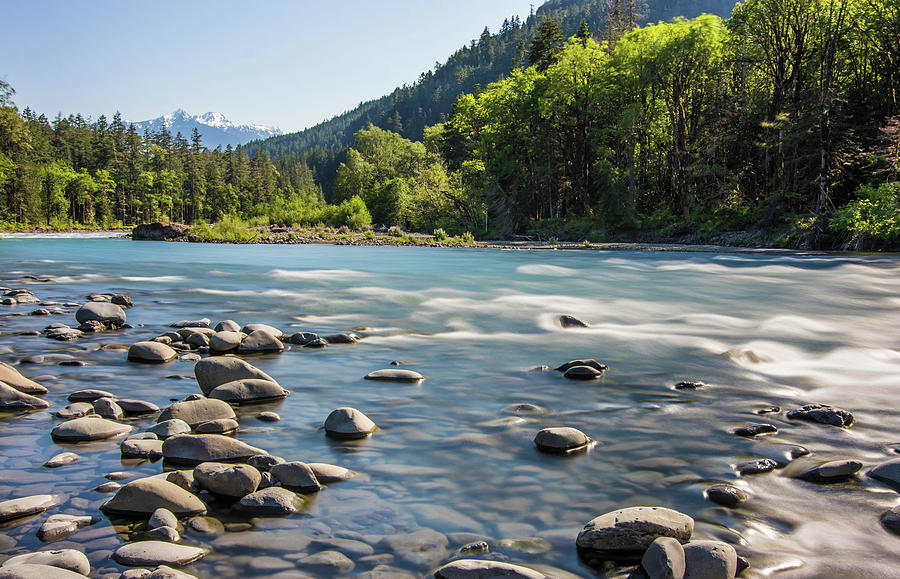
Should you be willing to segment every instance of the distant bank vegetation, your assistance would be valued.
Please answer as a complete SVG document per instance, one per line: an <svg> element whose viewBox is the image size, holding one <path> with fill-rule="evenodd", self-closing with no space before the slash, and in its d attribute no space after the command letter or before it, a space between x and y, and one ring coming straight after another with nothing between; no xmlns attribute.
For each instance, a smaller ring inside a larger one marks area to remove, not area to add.
<svg viewBox="0 0 900 579"><path fill-rule="evenodd" d="M471 231L483 239L515 236L598 241L666 239L710 242L732 232L760 232L750 243L828 248L900 249L900 121L897 117L900 9L886 0L750 0L737 6L728 21L712 15L639 26L634 2L614 2L598 32L586 23L569 39L550 17L540 22L516 67L503 79L457 97L446 122L423 128L420 141L404 138L395 130L403 118L391 118L357 131L352 146L338 153L328 175L313 161L316 151L269 156L265 147L207 150L197 135L139 134L117 115L92 121L77 115L52 119L13 105L11 86L0 86L0 224L4 229L102 227L165 220L193 223L239 237L240 226L278 225L363 230L377 224L452 236ZM478 42L491 43L490 33Z"/></svg>

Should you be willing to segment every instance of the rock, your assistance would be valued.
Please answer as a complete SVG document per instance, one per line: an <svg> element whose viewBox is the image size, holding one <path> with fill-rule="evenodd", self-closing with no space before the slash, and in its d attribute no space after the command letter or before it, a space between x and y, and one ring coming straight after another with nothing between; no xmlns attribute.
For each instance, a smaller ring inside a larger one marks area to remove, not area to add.
<svg viewBox="0 0 900 579"><path fill-rule="evenodd" d="M522 579L549 579L548 575L530 568L503 562L471 559L459 559L443 566L433 573L436 579L490 579L499 578Z"/></svg>
<svg viewBox="0 0 900 579"><path fill-rule="evenodd" d="M256 415L256 419L265 422L273 423L281 420L281 416L274 412L270 411L265 411Z"/></svg>
<svg viewBox="0 0 900 579"><path fill-rule="evenodd" d="M47 316L51 314L50 310L49 310L45 308L39 308L29 313L29 315L34 316Z"/></svg>
<svg viewBox="0 0 900 579"><path fill-rule="evenodd" d="M900 506L895 506L890 510L883 514L881 518L881 522L884 527L895 534L900 535Z"/></svg>
<svg viewBox="0 0 900 579"><path fill-rule="evenodd" d="M176 358L178 354L175 350L166 344L154 341L142 341L134 344L128 349L127 359L134 362L155 363L165 363L170 362Z"/></svg>
<svg viewBox="0 0 900 579"><path fill-rule="evenodd" d="M296 488L304 493L317 492L321 489L320 485L315 474L309 466L302 462L285 462L271 467L269 471L272 475L282 486Z"/></svg>
<svg viewBox="0 0 900 579"><path fill-rule="evenodd" d="M101 332L105 330L106 326L101 322L97 320L87 320L79 325L77 329L84 333L92 333Z"/></svg>
<svg viewBox="0 0 900 579"><path fill-rule="evenodd" d="M208 338L216 333L215 331L207 327L186 327L178 329L173 335L173 333L163 334L172 338L174 342L179 340L187 342L191 338L198 335L207 338L207 339L204 343L208 342Z"/></svg>
<svg viewBox="0 0 900 579"><path fill-rule="evenodd" d="M148 224L142 224L135 227L132 231L132 239L137 240L147 240L158 241L186 239L189 230L189 226L178 223L165 223L155 222Z"/></svg>
<svg viewBox="0 0 900 579"><path fill-rule="evenodd" d="M213 535L218 535L225 532L225 528L222 522L215 518L207 516L198 516L190 519L187 524L190 529L199 533Z"/></svg>
<svg viewBox="0 0 900 579"><path fill-rule="evenodd" d="M641 566L650 579L683 579L685 572L685 560L684 549L679 541L670 537L659 537L651 543L641 559Z"/></svg>
<svg viewBox="0 0 900 579"><path fill-rule="evenodd" d="M677 390L687 390L691 391L705 388L708 386L706 383L699 381L680 381L675 384L674 387Z"/></svg>
<svg viewBox="0 0 900 579"><path fill-rule="evenodd" d="M148 431L155 434L159 439L165 439L175 435L188 433L191 431L191 427L184 421L180 419L169 419L158 423L152 427L148 429Z"/></svg>
<svg viewBox="0 0 900 579"><path fill-rule="evenodd" d="M113 394L104 390L94 389L83 389L71 393L67 399L70 402L87 402L92 403L98 399L103 397L114 398Z"/></svg>
<svg viewBox="0 0 900 579"><path fill-rule="evenodd" d="M65 328L55 329L46 331L46 336L51 339L59 341L72 341L78 338L82 335L82 331L77 329L67 327Z"/></svg>
<svg viewBox="0 0 900 579"><path fill-rule="evenodd" d="M142 541L122 545L114 551L111 558L122 565L137 566L173 565L180 566L186 565L198 560L207 554L208 550L194 547L179 545L161 541Z"/></svg>
<svg viewBox="0 0 900 579"><path fill-rule="evenodd" d="M252 456L266 453L262 450L235 439L219 435L195 435L185 434L172 437L164 441L162 448L164 458L174 463L197 464L204 462L233 462L244 461Z"/></svg>
<svg viewBox="0 0 900 579"><path fill-rule="evenodd" d="M777 427L771 424L765 423L760 423L756 424L752 424L737 428L732 432L736 435L749 438L764 434L777 433L778 431Z"/></svg>
<svg viewBox="0 0 900 579"><path fill-rule="evenodd" d="M47 388L32 380L24 376L11 366L7 364L0 362L0 381L13 388L26 394L37 395L43 395L48 392Z"/></svg>
<svg viewBox="0 0 900 579"><path fill-rule="evenodd" d="M181 537L176 528L169 526L160 526L145 532L143 538L146 540L156 540L174 543L180 542Z"/></svg>
<svg viewBox="0 0 900 579"><path fill-rule="evenodd" d="M559 324L564 328L579 327L586 328L590 328L589 324L577 318L570 315L563 315L558 318Z"/></svg>
<svg viewBox="0 0 900 579"><path fill-rule="evenodd" d="M443 534L428 528L418 528L414 532L389 535L382 539L382 544L393 552L398 559L415 568L432 568L440 563L446 558L447 552L448 539Z"/></svg>
<svg viewBox="0 0 900 579"><path fill-rule="evenodd" d="M880 464L868 471L867 475L890 486L896 490L900 491L900 459L893 459Z"/></svg>
<svg viewBox="0 0 900 579"><path fill-rule="evenodd" d="M120 446L120 451L123 458L157 459L162 457L162 449L163 441L156 439L125 439Z"/></svg>
<svg viewBox="0 0 900 579"><path fill-rule="evenodd" d="M122 409L126 415L143 415L155 413L159 411L159 407L156 405L146 401L141 400L117 398L114 400Z"/></svg>
<svg viewBox="0 0 900 579"><path fill-rule="evenodd" d="M209 347L214 352L228 352L234 350L240 346L245 336L243 333L234 331L220 331L213 335L209 339Z"/></svg>
<svg viewBox="0 0 900 579"><path fill-rule="evenodd" d="M74 463L81 457L73 452L64 452L56 455L43 464L44 467L49 468L56 468Z"/></svg>
<svg viewBox="0 0 900 579"><path fill-rule="evenodd" d="M112 420L117 420L124 417L124 411L112 398L102 397L93 402L93 410L95 414L104 418Z"/></svg>
<svg viewBox="0 0 900 579"><path fill-rule="evenodd" d="M404 369L392 368L390 369L383 369L371 372L364 377L367 380L402 382L410 382L412 383L419 382L425 379L425 376L417 372Z"/></svg>
<svg viewBox="0 0 900 579"><path fill-rule="evenodd" d="M316 547L321 547L326 549L338 551L350 557L358 558L367 557L374 555L374 548L369 544L359 540L330 537L326 538L314 538L310 544Z"/></svg>
<svg viewBox="0 0 900 579"><path fill-rule="evenodd" d="M118 577L118 579L148 579L151 575L151 571L147 569L139 568L134 568L132 569L128 569L122 572ZM162 569L162 566L158 567ZM111 576L109 579L113 579Z"/></svg>
<svg viewBox="0 0 900 579"><path fill-rule="evenodd" d="M230 497L239 498L256 491L261 479L260 472L253 467L245 464L236 465L210 462L204 462L194 468L194 478L200 486L216 494Z"/></svg>
<svg viewBox="0 0 900 579"><path fill-rule="evenodd" d="M225 434L232 433L238 430L239 424L235 419L218 419L215 420L204 422L196 426L194 432L198 434Z"/></svg>
<svg viewBox="0 0 900 579"><path fill-rule="evenodd" d="M590 380L602 377L603 372L591 366L573 366L566 370L563 377L576 380Z"/></svg>
<svg viewBox="0 0 900 579"><path fill-rule="evenodd" d="M51 430L51 437L55 440L67 442L74 442L100 440L108 439L120 436L132 431L133 427L128 425L117 423L94 415L90 415L60 423Z"/></svg>
<svg viewBox="0 0 900 579"><path fill-rule="evenodd" d="M801 479L812 482L825 483L841 482L852 478L863 466L861 462L853 460L837 460L806 468L796 476Z"/></svg>
<svg viewBox="0 0 900 579"><path fill-rule="evenodd" d="M731 545L719 541L699 540L688 543L683 546L685 562L685 579L733 579L736 573L737 561L737 555L735 550Z"/></svg>
<svg viewBox="0 0 900 579"><path fill-rule="evenodd" d="M535 435L534 442L539 450L551 453L567 453L584 449L594 442L587 435L577 429L569 427L544 428Z"/></svg>
<svg viewBox="0 0 900 579"><path fill-rule="evenodd" d="M206 507L196 496L176 485L160 478L148 477L134 480L126 484L109 500L99 507L104 514L110 515L137 516L147 517L160 508L164 508L179 516L206 514Z"/></svg>
<svg viewBox="0 0 900 579"><path fill-rule="evenodd" d="M124 294L117 294L110 297L110 302L121 307L126 309L130 308L134 306L134 304L130 297Z"/></svg>
<svg viewBox="0 0 900 579"><path fill-rule="evenodd" d="M207 318L203 318L198 320L182 320L174 323L170 325L170 327L177 328L210 328L211 324L211 320Z"/></svg>
<svg viewBox="0 0 900 579"><path fill-rule="evenodd" d="M229 332L240 332L241 326L236 322L232 320L223 320L217 324L214 328L216 332L228 331Z"/></svg>
<svg viewBox="0 0 900 579"><path fill-rule="evenodd" d="M126 315L124 310L119 306L115 304L107 302L88 302L81 306L75 315L76 320L81 324L91 321L96 321L107 326L114 327L118 327L124 324L126 320Z"/></svg>
<svg viewBox="0 0 900 579"><path fill-rule="evenodd" d="M0 409L9 410L38 410L47 408L51 405L44 400L18 390L8 385L4 382L0 381Z"/></svg>
<svg viewBox="0 0 900 579"><path fill-rule="evenodd" d="M77 402L66 406L55 413L57 417L68 420L71 419L84 417L93 413L93 406L91 403L83 402Z"/></svg>
<svg viewBox="0 0 900 579"><path fill-rule="evenodd" d="M230 405L221 400L202 398L182 401L174 403L160 413L157 423L172 419L179 419L189 424L192 428L202 423L223 418L230 419L236 419L234 411Z"/></svg>
<svg viewBox="0 0 900 579"><path fill-rule="evenodd" d="M305 503L305 499L295 493L280 487L269 487L247 495L240 500L236 507L251 516L279 516L291 514L298 511Z"/></svg>
<svg viewBox="0 0 900 579"><path fill-rule="evenodd" d="M286 462L283 458L266 454L261 454L259 455L252 456L246 460L246 463L252 466L261 472L269 472L272 466Z"/></svg>
<svg viewBox="0 0 900 579"><path fill-rule="evenodd" d="M628 559L639 558L652 542L661 537L671 537L682 543L689 541L693 532L694 522L688 515L663 507L631 507L606 513L591 520L578 535L576 544L579 549L616 559Z"/></svg>
<svg viewBox="0 0 900 579"><path fill-rule="evenodd" d="M238 404L261 402L283 398L287 396L287 392L274 381L257 379L239 379L218 386L209 392L208 396L213 399L222 400L229 403Z"/></svg>
<svg viewBox="0 0 900 579"><path fill-rule="evenodd" d="M93 491L106 494L116 492L123 486L116 482L108 482L100 485L91 490Z"/></svg>
<svg viewBox="0 0 900 579"><path fill-rule="evenodd" d="M244 338L237 350L239 354L268 353L284 351L284 345L278 337L265 330L255 330Z"/></svg>
<svg viewBox="0 0 900 579"><path fill-rule="evenodd" d="M249 379L265 380L278 384L275 380L267 374L240 358L223 356L211 356L197 363L194 367L194 372L201 390L206 395L219 386L236 380Z"/></svg>
<svg viewBox="0 0 900 579"><path fill-rule="evenodd" d="M586 366L591 367L601 372L608 370L608 365L601 363L594 359L579 359L570 361L554 369L556 371L565 372L569 370L570 368L578 366Z"/></svg>
<svg viewBox="0 0 900 579"><path fill-rule="evenodd" d="M193 473L193 469L187 470L179 470L171 471L165 476L165 480L172 483L189 492L193 492L196 488Z"/></svg>
<svg viewBox="0 0 900 579"><path fill-rule="evenodd" d="M31 496L7 500L0 502L0 522L6 521L18 518L41 513L58 503L58 497L54 495L34 495Z"/></svg>
<svg viewBox="0 0 900 579"><path fill-rule="evenodd" d="M296 332L285 340L289 343L301 346L306 346L313 342L321 340L321 338L317 334L310 332Z"/></svg>
<svg viewBox="0 0 900 579"><path fill-rule="evenodd" d="M255 331L263 331L279 339L283 338L283 332L277 328L266 324L252 323L244 326L240 331L249 336Z"/></svg>
<svg viewBox="0 0 900 579"><path fill-rule="evenodd" d="M201 333L193 333L183 341L185 343L196 348L201 348L209 346L209 337Z"/></svg>
<svg viewBox="0 0 900 579"><path fill-rule="evenodd" d="M307 466L311 469L317 480L320 484L327 484L346 481L356 476L355 472L339 466L323 463L307 463Z"/></svg>
<svg viewBox="0 0 900 579"><path fill-rule="evenodd" d="M51 542L59 540L72 534L81 528L89 526L96 521L90 516L75 516L69 515L57 514L51 516L42 524L37 533L38 539L44 542Z"/></svg>
<svg viewBox="0 0 900 579"><path fill-rule="evenodd" d="M771 459L759 459L755 460L742 462L736 465L735 468L738 473L742 475L746 475L759 474L769 472L778 467L777 463Z"/></svg>
<svg viewBox="0 0 900 579"><path fill-rule="evenodd" d="M797 420L801 420L840 427L850 427L854 422L854 417L850 412L842 409L820 404L808 404L798 409L792 410L787 413L787 418Z"/></svg>
<svg viewBox="0 0 900 579"><path fill-rule="evenodd" d="M26 563L24 564L15 565L4 567L0 567L0 579L84 579L85 575L50 565L33 564Z"/></svg>
<svg viewBox="0 0 900 579"><path fill-rule="evenodd" d="M707 499L717 504L731 508L735 507L740 503L750 499L749 493L734 486L725 484L710 486L705 491L705 495Z"/></svg>
<svg viewBox="0 0 900 579"><path fill-rule="evenodd" d="M166 526L177 528L178 524L178 519L174 513L168 509L164 508L157 508L151 515L148 521L147 526L152 529L154 528Z"/></svg>
<svg viewBox="0 0 900 579"><path fill-rule="evenodd" d="M338 333L336 334L331 334L320 337L328 344L357 344L360 337L352 333Z"/></svg>
<svg viewBox="0 0 900 579"><path fill-rule="evenodd" d="M364 414L358 410L348 407L341 407L331 412L324 423L325 433L334 438L341 439L356 439L365 438L375 431L376 427L375 423Z"/></svg>
<svg viewBox="0 0 900 579"><path fill-rule="evenodd" d="M90 574L91 568L88 558L82 553L74 549L61 549L57 550L41 551L18 555L11 557L2 563L2 567L9 567L22 564L45 565L68 570L86 576Z"/></svg>
<svg viewBox="0 0 900 579"><path fill-rule="evenodd" d="M195 576L182 571L174 569L165 565L159 565L153 572L148 575L146 579L199 579Z"/></svg>
<svg viewBox="0 0 900 579"><path fill-rule="evenodd" d="M298 566L303 567L318 567L324 572L336 574L346 573L352 570L355 566L354 562L345 555L337 551L332 551L326 550L302 558L297 561Z"/></svg>

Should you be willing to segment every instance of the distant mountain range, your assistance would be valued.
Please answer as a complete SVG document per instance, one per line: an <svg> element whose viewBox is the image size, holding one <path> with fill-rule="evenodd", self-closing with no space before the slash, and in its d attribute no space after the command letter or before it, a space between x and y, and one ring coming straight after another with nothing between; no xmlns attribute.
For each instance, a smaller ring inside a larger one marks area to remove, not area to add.
<svg viewBox="0 0 900 579"><path fill-rule="evenodd" d="M198 130L202 138L203 145L210 149L218 147L225 148L229 143L233 146L246 143L253 140L264 139L282 134L280 128L254 124L238 124L226 118L223 114L216 112L208 112L201 115L190 115L181 108L173 112L154 119L132 123L139 132L149 131L157 133L164 125L173 136L180 132L184 138L190 140L194 127Z"/></svg>

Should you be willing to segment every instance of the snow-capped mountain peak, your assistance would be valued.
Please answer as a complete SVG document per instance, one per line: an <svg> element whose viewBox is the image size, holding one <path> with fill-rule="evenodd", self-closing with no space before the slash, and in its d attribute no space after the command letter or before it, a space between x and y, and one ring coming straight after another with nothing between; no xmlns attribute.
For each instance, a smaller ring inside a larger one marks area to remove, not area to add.
<svg viewBox="0 0 900 579"><path fill-rule="evenodd" d="M224 114L217 112L210 112L194 116L179 108L173 112L154 119L132 123L139 132L146 130L157 133L164 126L170 133L174 135L180 132L184 138L190 139L194 128L200 132L202 144L211 149L221 146L244 144L249 141L282 134L279 128L256 124L239 124L228 119Z"/></svg>

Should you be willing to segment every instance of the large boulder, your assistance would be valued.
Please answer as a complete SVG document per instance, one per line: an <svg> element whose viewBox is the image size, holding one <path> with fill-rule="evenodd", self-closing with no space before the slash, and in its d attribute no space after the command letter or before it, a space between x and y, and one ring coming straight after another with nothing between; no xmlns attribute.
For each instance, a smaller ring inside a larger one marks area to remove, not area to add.
<svg viewBox="0 0 900 579"><path fill-rule="evenodd" d="M4 363L0 362L0 381L21 392L33 395L42 395L48 392L47 388L25 377L14 368Z"/></svg>
<svg viewBox="0 0 900 579"><path fill-rule="evenodd" d="M119 423L94 415L89 415L60 423L51 430L51 437L55 440L67 442L77 442L110 439L130 432L134 427Z"/></svg>
<svg viewBox="0 0 900 579"><path fill-rule="evenodd" d="M340 466L324 463L307 463L307 466L311 469L317 480L321 484L327 484L346 481L356 476L356 472Z"/></svg>
<svg viewBox="0 0 900 579"><path fill-rule="evenodd" d="M229 497L240 498L257 490L262 478L260 472L253 467L245 464L229 464L208 462L197 465L194 470L194 477L199 485L213 493Z"/></svg>
<svg viewBox="0 0 900 579"><path fill-rule="evenodd" d="M0 501L0 522L36 514L41 513L58 503L58 497L54 495L35 495L31 496L12 499L4 501Z"/></svg>
<svg viewBox="0 0 900 579"><path fill-rule="evenodd" d="M178 355L176 351L168 345L159 342L145 341L134 343L129 349L127 357L129 361L149 363L166 363L175 359Z"/></svg>
<svg viewBox="0 0 900 579"><path fill-rule="evenodd" d="M135 227L132 231L132 239L137 240L165 241L170 240L186 240L190 228L186 225L178 223L165 223L155 222L148 224L142 224Z"/></svg>
<svg viewBox="0 0 900 579"><path fill-rule="evenodd" d="M45 565L68 570L86 576L90 574L91 567L88 559L83 553L74 549L54 549L56 550L40 551L13 556L2 563L2 567L9 567L22 564Z"/></svg>
<svg viewBox="0 0 900 579"><path fill-rule="evenodd" d="M237 350L241 354L266 353L282 352L284 349L284 345L279 338L268 331L260 329L252 332L244 338Z"/></svg>
<svg viewBox="0 0 900 579"><path fill-rule="evenodd" d="M202 392L207 395L215 388L223 384L237 380L248 379L266 380L277 383L272 377L240 358L228 356L212 356L195 363L194 372Z"/></svg>
<svg viewBox="0 0 900 579"><path fill-rule="evenodd" d="M597 517L587 523L578 536L576 542L577 547L585 552L607 558L619 560L639 559L653 541L660 537L671 537L683 544L689 541L693 532L694 520L688 515L663 507L631 507L613 511Z"/></svg>
<svg viewBox="0 0 900 579"><path fill-rule="evenodd" d="M41 399L26 393L20 391L8 385L4 382L0 381L0 409L11 410L35 410L44 409L49 407L49 403Z"/></svg>
<svg viewBox="0 0 900 579"><path fill-rule="evenodd" d="M219 419L235 419L236 416L232 407L224 401L199 397L174 403L162 411L156 422L161 422L173 419L181 419L193 428L202 423Z"/></svg>
<svg viewBox="0 0 900 579"><path fill-rule="evenodd" d="M118 327L124 324L126 320L126 314L123 308L115 304L108 302L87 302L75 314L76 319L80 324L84 324L93 321L99 322L105 326Z"/></svg>
<svg viewBox="0 0 900 579"><path fill-rule="evenodd" d="M497 579L503 578L516 579L551 579L548 575L536 570L504 562L468 559L459 559L443 566L433 573L436 579Z"/></svg>
<svg viewBox="0 0 900 579"><path fill-rule="evenodd" d="M116 515L148 517L158 509L163 507L178 516L205 514L206 507L201 500L191 493L177 485L157 477L146 477L129 482L120 488L114 496L100 507L101 511L108 515Z"/></svg>
<svg viewBox="0 0 900 579"><path fill-rule="evenodd" d="M337 439L359 439L367 437L377 429L376 424L363 413L356 409L348 407L341 407L331 412L325 422L324 427L327 435Z"/></svg>
<svg viewBox="0 0 900 579"><path fill-rule="evenodd" d="M282 387L273 381L257 379L241 379L225 383L213 389L208 395L212 399L222 400L229 403L238 404L267 401L286 397L287 393Z"/></svg>
<svg viewBox="0 0 900 579"><path fill-rule="evenodd" d="M190 464L194 465L205 462L242 462L254 455L267 454L264 450L254 447L236 439L221 435L195 435L185 434L171 437L164 441L162 448L164 458L172 463Z"/></svg>

